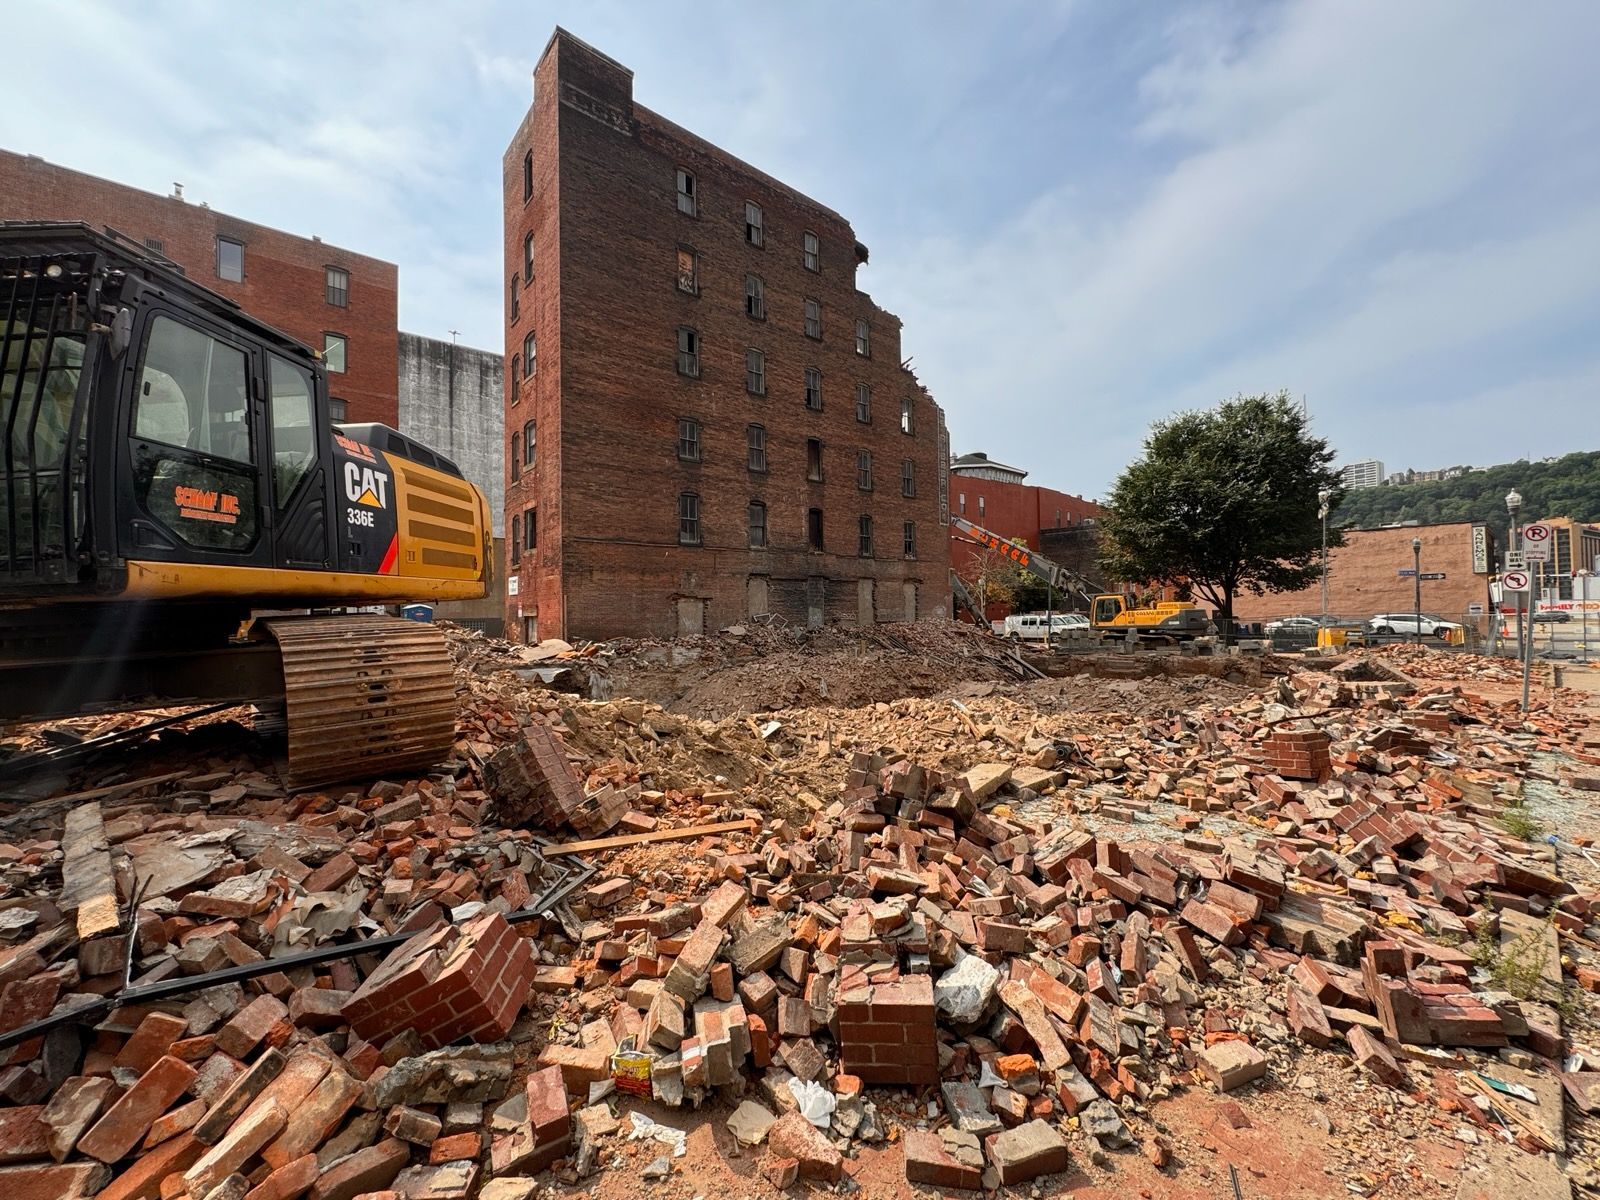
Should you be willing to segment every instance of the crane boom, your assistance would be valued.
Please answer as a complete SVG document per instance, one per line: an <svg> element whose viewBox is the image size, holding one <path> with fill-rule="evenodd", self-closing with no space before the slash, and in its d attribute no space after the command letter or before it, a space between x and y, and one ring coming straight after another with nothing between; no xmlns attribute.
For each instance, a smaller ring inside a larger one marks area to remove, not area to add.
<svg viewBox="0 0 1600 1200"><path fill-rule="evenodd" d="M1003 537L953 513L949 519L953 526L984 547L1006 556L1020 568L1042 579L1051 586L1065 592L1076 594L1087 603L1091 602L1097 590L1092 583L1079 574L1059 565L1021 545Z"/></svg>

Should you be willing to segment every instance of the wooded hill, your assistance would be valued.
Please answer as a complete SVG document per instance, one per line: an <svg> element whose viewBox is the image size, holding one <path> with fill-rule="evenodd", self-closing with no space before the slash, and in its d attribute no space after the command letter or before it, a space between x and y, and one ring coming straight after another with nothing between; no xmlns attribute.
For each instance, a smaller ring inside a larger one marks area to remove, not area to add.
<svg viewBox="0 0 1600 1200"><path fill-rule="evenodd" d="M1499 530L1507 527L1506 494L1514 488L1523 495L1522 519L1526 521L1549 517L1568 517L1587 522L1600 522L1600 451L1573 453L1548 462L1519 461L1470 472L1453 479L1403 485L1386 485L1347 491L1330 520L1342 528L1368 529L1413 520L1423 524L1481 520Z"/></svg>

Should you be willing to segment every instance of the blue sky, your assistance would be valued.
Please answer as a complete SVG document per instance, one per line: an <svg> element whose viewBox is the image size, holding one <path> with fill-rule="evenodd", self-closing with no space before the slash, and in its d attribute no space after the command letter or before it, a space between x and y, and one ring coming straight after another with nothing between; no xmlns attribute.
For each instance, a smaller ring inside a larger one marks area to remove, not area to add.
<svg viewBox="0 0 1600 1200"><path fill-rule="evenodd" d="M873 253L858 282L905 321L904 350L946 411L956 451L979 449L1031 471L1033 481L1092 496L1104 494L1155 418L1241 393L1289 388L1345 458L1381 457L1391 470L1536 457L1599 445L1600 376L1600 4L1551 0L1526 7L1474 2L1084 3L696 3L279 3L273 5L68 2L11 7L0 145L164 193L179 179L191 200L399 262L403 329L501 348L500 155L529 101L532 65L557 22L634 69L636 99L845 213Z"/></svg>

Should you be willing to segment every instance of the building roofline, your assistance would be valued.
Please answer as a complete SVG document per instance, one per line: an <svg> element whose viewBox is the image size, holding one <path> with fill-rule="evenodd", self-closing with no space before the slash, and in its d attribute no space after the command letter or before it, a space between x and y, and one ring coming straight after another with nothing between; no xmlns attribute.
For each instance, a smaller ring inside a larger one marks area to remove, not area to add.
<svg viewBox="0 0 1600 1200"><path fill-rule="evenodd" d="M749 163L726 149L691 131L642 104L634 101L635 114L643 114L675 137L725 159L735 167L751 175L768 187L817 212L845 224L854 238L854 231L850 221L837 211Z"/></svg>
<svg viewBox="0 0 1600 1200"><path fill-rule="evenodd" d="M36 162L56 170L67 172L85 179L139 193L151 199L179 206L187 211L212 214L238 224L311 244L319 245L343 255L394 268L398 276L398 264L315 237L296 233L236 215L220 209L172 196L153 192L138 186L88 172L46 159L39 155L14 151L0 147L0 154L29 162Z"/></svg>
<svg viewBox="0 0 1600 1200"><path fill-rule="evenodd" d="M447 342L441 338L436 338L428 335L401 330L397 330L398 337L411 337L424 341L437 342L443 345L453 345L459 349L504 358L502 351L488 349L458 342Z"/></svg>
<svg viewBox="0 0 1600 1200"><path fill-rule="evenodd" d="M628 75L631 81L635 73L630 68L558 24L555 28L539 56L537 63L542 63L559 40L564 39L583 49Z"/></svg>

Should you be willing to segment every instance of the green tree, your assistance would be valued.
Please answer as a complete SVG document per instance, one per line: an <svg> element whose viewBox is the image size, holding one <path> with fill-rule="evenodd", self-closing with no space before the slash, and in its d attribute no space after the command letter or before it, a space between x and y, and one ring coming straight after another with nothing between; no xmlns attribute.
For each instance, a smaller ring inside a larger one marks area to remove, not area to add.
<svg viewBox="0 0 1600 1200"><path fill-rule="evenodd" d="M1180 413L1154 425L1145 442L1143 456L1125 469L1114 487L1102 525L1106 545L1101 566L1116 579L1132 583L1154 582L1187 587L1214 606L1220 618L1231 619L1236 595L1299 590L1321 577L1318 489L1332 492L1330 506L1337 506L1343 493L1327 441L1310 435L1301 406L1282 393L1236 398L1210 410ZM1329 546L1342 543L1330 520Z"/></svg>

